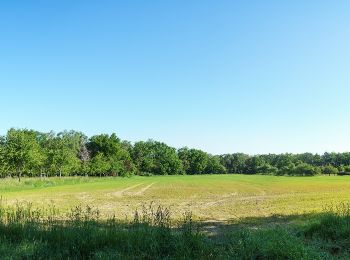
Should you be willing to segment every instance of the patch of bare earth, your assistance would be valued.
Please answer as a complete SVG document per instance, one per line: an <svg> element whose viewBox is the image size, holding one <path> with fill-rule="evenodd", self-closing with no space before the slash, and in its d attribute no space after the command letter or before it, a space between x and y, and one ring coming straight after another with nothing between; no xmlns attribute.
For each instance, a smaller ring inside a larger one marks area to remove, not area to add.
<svg viewBox="0 0 350 260"><path fill-rule="evenodd" d="M127 187L127 188L114 192L110 193L109 194L116 197L120 197L127 194L124 194L128 192L128 191L133 189L143 184L141 183L136 185L135 185Z"/></svg>
<svg viewBox="0 0 350 260"><path fill-rule="evenodd" d="M144 194L148 189L152 187L155 183L151 183L151 184L143 188L137 192L132 194L134 196L140 196Z"/></svg>

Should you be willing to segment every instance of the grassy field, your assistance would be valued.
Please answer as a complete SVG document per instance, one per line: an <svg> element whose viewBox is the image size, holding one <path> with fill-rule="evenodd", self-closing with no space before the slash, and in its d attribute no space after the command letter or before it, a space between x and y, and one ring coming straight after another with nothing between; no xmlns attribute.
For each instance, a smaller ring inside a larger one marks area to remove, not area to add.
<svg viewBox="0 0 350 260"><path fill-rule="evenodd" d="M153 202L158 205L162 205L170 208L174 217L178 217L187 211L191 211L196 219L207 220L235 220L247 217L267 217L273 215L291 215L322 212L327 206L350 201L350 177L342 176L292 177L233 175L211 175L197 176L165 176L118 178L52 178L44 180L36 179L23 179L21 183L14 179L6 179L0 180L0 193L5 204L12 204L23 201L32 202L34 206L43 207L50 205L54 205L63 212L79 204L97 207L103 216L109 216L114 214L119 218L132 215L141 205Z"/></svg>
<svg viewBox="0 0 350 260"><path fill-rule="evenodd" d="M0 192L2 199L0 206L0 255L5 259L350 259L350 203L350 186L349 177L330 176L308 177L290 177L231 175L207 175L205 176L167 176L120 178L77 178L23 179L21 183L13 179L4 179L0 181Z"/></svg>

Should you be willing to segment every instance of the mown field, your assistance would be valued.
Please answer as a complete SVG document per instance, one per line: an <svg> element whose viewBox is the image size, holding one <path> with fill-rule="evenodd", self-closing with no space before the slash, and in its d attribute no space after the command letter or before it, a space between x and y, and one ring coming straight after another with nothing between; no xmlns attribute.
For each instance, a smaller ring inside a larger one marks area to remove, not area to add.
<svg viewBox="0 0 350 260"><path fill-rule="evenodd" d="M196 176L172 176L113 178L77 178L23 179L20 183L13 179L1 179L0 184L0 192L2 197L0 205L0 256L4 259L255 259L350 259L350 178L344 176L290 177L235 175L198 175Z"/></svg>
<svg viewBox="0 0 350 260"><path fill-rule="evenodd" d="M23 201L32 202L34 206L43 207L50 205L54 205L63 212L79 204L98 207L102 215L108 216L113 215L122 218L133 215L134 211L142 205L152 202L158 205L162 205L170 208L174 217L180 217L183 212L191 211L195 219L225 221L248 217L265 217L273 215L291 215L323 211L325 207L343 202L350 201L350 178L345 176L290 177L235 175L199 175L194 176L166 176L119 178L75 178L23 179L20 183L15 179L0 179L0 193L5 204L12 204Z"/></svg>

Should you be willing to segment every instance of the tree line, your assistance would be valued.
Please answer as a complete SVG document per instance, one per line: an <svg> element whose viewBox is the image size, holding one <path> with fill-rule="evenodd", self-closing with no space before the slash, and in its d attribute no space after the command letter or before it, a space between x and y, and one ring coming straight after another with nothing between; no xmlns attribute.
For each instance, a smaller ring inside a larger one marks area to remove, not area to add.
<svg viewBox="0 0 350 260"><path fill-rule="evenodd" d="M309 153L297 154L275 154L249 155L241 153L218 155L212 155L200 150L187 148L175 149L162 142L151 140L132 143L118 138L116 134L99 134L89 138L81 132L73 131L64 131L57 134L53 132L44 133L33 130L13 128L7 131L6 135L0 136L0 177L17 176L20 181L22 176L73 176L77 175L94 176L160 175L199 174L260 174L283 175L296 175L309 176L321 174L350 174L350 153L326 153L322 155Z"/></svg>

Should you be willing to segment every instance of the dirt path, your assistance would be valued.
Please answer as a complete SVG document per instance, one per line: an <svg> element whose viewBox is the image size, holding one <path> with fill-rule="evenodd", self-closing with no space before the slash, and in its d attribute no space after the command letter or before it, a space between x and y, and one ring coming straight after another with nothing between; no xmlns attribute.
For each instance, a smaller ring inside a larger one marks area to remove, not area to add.
<svg viewBox="0 0 350 260"><path fill-rule="evenodd" d="M140 184L135 185L127 187L127 188L111 193L110 194L114 196L119 197L123 196L124 194L125 193L130 190L135 188L143 184L144 183L140 183Z"/></svg>
<svg viewBox="0 0 350 260"><path fill-rule="evenodd" d="M155 184L156 183L151 183L151 184L143 188L137 192L132 195L138 196L143 195L149 188Z"/></svg>

